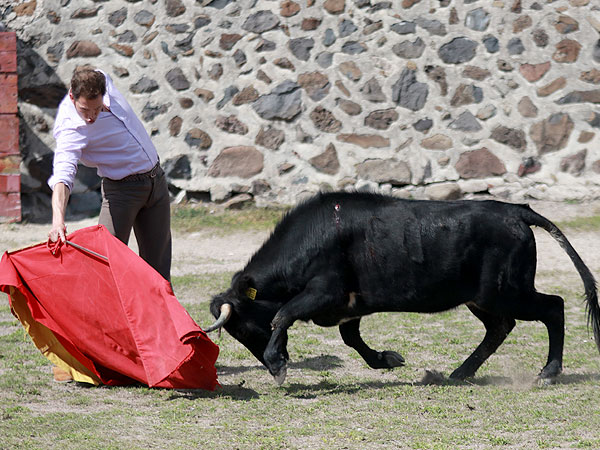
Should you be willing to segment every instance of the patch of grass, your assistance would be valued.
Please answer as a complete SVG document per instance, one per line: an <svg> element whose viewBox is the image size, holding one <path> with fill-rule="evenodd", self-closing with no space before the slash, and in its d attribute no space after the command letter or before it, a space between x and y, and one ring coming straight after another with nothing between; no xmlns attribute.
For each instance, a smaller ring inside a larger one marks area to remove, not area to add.
<svg viewBox="0 0 600 450"><path fill-rule="evenodd" d="M180 232L193 232L208 229L225 234L230 232L254 230L268 230L273 228L287 210L287 208L258 208L254 207L237 210L224 210L202 205L178 205L171 208L171 224L173 229Z"/></svg>
<svg viewBox="0 0 600 450"><path fill-rule="evenodd" d="M584 217L580 217L570 220L558 222L556 224L559 228L564 229L568 228L573 230L582 231L596 231L600 230L600 215L593 215L595 216Z"/></svg>
<svg viewBox="0 0 600 450"><path fill-rule="evenodd" d="M185 275L172 277L173 290L181 302L184 302L188 299L193 300L193 297L200 295L201 298L206 299L211 297L225 290L229 287L233 273L231 272L220 272L216 273L187 274Z"/></svg>

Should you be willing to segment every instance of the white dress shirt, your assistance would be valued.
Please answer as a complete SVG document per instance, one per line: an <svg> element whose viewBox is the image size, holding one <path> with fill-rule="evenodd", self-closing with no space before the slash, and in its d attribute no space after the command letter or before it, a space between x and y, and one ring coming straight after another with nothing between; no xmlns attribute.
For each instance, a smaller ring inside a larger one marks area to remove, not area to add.
<svg viewBox="0 0 600 450"><path fill-rule="evenodd" d="M79 160L87 166L96 168L99 176L117 180L132 174L143 173L152 169L158 161L158 154L146 130L124 97L116 88L111 79L106 73L99 71L104 74L106 81L106 93L103 98L104 104L111 112L101 112L94 124L88 124L81 118L68 94L61 102L58 109L53 132L56 143L53 166L53 173L47 184L53 189L57 182L63 182L71 191L73 186Z"/></svg>

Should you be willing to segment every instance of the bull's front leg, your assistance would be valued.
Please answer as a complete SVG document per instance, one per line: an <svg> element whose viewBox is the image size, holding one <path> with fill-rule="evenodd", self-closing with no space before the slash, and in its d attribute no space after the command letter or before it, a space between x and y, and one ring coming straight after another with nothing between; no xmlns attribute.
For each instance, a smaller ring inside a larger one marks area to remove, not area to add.
<svg viewBox="0 0 600 450"><path fill-rule="evenodd" d="M287 362L289 358L286 347L287 347L287 329L288 327L274 326L272 335L263 356L266 366L278 385L282 385L285 380L287 373Z"/></svg>
<svg viewBox="0 0 600 450"><path fill-rule="evenodd" d="M360 318L340 324L339 329L340 333L345 344L356 350L371 368L379 369L383 369L403 366L405 362L404 358L399 353L392 351L384 351L380 352L372 349L362 339L359 328L360 324Z"/></svg>
<svg viewBox="0 0 600 450"><path fill-rule="evenodd" d="M287 344L287 329L293 325L296 320L309 321L317 314L341 304L342 292L338 277L334 274L323 274L312 279L301 293L297 295L284 305L277 313L271 323L272 329L272 334L263 356L266 367L279 385L284 382L287 370L288 353L286 348Z"/></svg>

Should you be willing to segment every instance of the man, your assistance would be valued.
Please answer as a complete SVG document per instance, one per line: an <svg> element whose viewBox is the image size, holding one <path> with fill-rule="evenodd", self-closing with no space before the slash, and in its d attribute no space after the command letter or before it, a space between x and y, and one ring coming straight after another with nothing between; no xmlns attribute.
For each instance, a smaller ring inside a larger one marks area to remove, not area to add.
<svg viewBox="0 0 600 450"><path fill-rule="evenodd" d="M122 94L117 90L109 76L102 71L87 66L74 69L69 92L59 106L54 128L56 144L53 167L53 173L47 184L53 189L52 199L53 218L49 238L53 242L66 240L65 212L79 162L91 167L95 167L102 178L102 204L99 221L112 234L127 244L133 227L141 257L160 273L165 279L170 281L171 256L170 201L166 178L160 166L157 152L142 124Z"/></svg>

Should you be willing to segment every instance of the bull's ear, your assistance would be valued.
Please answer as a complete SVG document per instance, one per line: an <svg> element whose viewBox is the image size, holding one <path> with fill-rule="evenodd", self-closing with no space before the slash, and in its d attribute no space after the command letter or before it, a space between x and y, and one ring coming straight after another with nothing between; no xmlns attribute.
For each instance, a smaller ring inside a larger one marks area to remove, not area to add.
<svg viewBox="0 0 600 450"><path fill-rule="evenodd" d="M248 290L255 290L254 281L250 275L244 274L240 274L235 281L235 291L239 298L248 296Z"/></svg>

